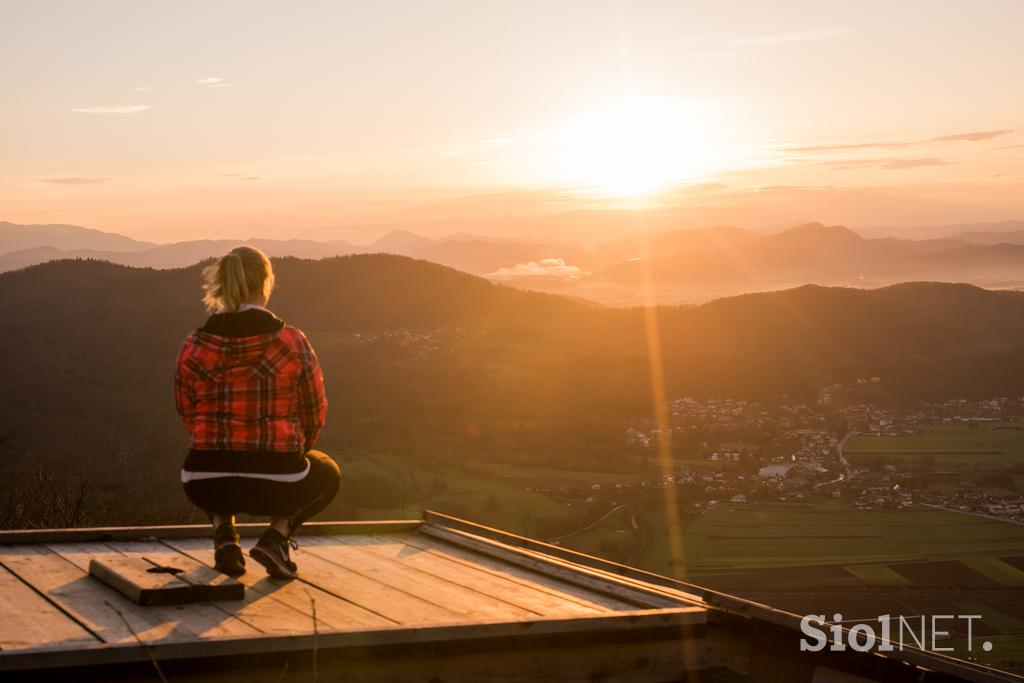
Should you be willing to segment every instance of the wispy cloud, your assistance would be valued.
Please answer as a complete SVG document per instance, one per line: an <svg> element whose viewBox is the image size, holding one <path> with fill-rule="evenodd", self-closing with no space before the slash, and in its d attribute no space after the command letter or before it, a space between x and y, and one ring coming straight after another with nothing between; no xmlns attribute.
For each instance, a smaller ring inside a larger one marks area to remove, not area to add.
<svg viewBox="0 0 1024 683"><path fill-rule="evenodd" d="M950 163L938 158L914 158L910 159L890 158L883 158L879 159L854 159L834 162L833 170L846 170L857 167L871 167L886 170L901 170L920 167L946 165Z"/></svg>
<svg viewBox="0 0 1024 683"><path fill-rule="evenodd" d="M148 92L152 91L152 86L148 85L144 85L146 86L142 86L134 88L133 89L134 91L141 92Z"/></svg>
<svg viewBox="0 0 1024 683"><path fill-rule="evenodd" d="M883 162L879 167L883 169L892 170L897 170L920 167L929 166L947 165L949 162L936 158L923 158L919 159L894 159Z"/></svg>
<svg viewBox="0 0 1024 683"><path fill-rule="evenodd" d="M735 39L730 42L734 45L745 46L756 46L814 42L820 42L840 37L853 32L856 27L844 26L772 33L748 38Z"/></svg>
<svg viewBox="0 0 1024 683"><path fill-rule="evenodd" d="M257 176L246 176L241 178L241 180L246 181L250 181L261 180L261 178Z"/></svg>
<svg viewBox="0 0 1024 683"><path fill-rule="evenodd" d="M230 87L232 84L222 77L205 77L194 80L199 85L210 88L219 88Z"/></svg>
<svg viewBox="0 0 1024 683"><path fill-rule="evenodd" d="M791 152L824 152L863 149L892 149L960 141L973 142L988 140L1017 132L1013 129L1002 129L985 131L967 132L915 140L883 142L870 142L848 143L829 145L818 145L791 147L785 150Z"/></svg>
<svg viewBox="0 0 1024 683"><path fill-rule="evenodd" d="M962 133L936 137L925 140L924 142L929 143L957 141L982 141L1006 135L1016 131L1012 129L1006 129L1004 130L984 131L978 132Z"/></svg>
<svg viewBox="0 0 1024 683"><path fill-rule="evenodd" d="M142 112L152 108L148 105L104 105L100 106L71 108L71 112L90 114L132 114Z"/></svg>
<svg viewBox="0 0 1024 683"><path fill-rule="evenodd" d="M37 182L50 184L69 185L79 185L94 184L104 182L110 178L104 177L60 176L62 177L56 177L40 178Z"/></svg>

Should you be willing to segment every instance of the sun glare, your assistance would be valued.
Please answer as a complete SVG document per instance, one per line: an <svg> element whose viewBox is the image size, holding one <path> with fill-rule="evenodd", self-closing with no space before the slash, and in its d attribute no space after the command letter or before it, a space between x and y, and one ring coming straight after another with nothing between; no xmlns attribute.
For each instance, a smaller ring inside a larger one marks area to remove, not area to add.
<svg viewBox="0 0 1024 683"><path fill-rule="evenodd" d="M563 120L546 135L545 173L555 182L572 185L587 193L626 198L650 196L677 184L706 180L719 164L724 154L724 137L714 111L708 107L655 98L633 98L612 106L586 111Z"/></svg>

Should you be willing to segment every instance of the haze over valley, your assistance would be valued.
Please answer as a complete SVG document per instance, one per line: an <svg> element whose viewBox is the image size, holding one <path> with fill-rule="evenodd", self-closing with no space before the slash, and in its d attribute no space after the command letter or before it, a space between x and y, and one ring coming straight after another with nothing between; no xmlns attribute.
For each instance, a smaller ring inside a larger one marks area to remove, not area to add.
<svg viewBox="0 0 1024 683"><path fill-rule="evenodd" d="M811 223L775 230L754 230L724 226L647 232L598 244L566 241L520 241L463 232L433 239L407 230L391 230L370 243L358 245L344 240L212 239L156 244L77 226L0 224L0 273L58 259L93 259L142 268L181 268L222 254L238 244L256 245L272 256L317 259L360 253L387 253L408 256L441 264L511 286L580 297L607 305L692 304L741 293L789 288L803 284L871 288L908 281L964 282L990 288L1012 289L1024 286L1024 221L993 224L954 225L905 230L918 238L899 237L901 229L891 227L883 237L881 228L859 230Z"/></svg>

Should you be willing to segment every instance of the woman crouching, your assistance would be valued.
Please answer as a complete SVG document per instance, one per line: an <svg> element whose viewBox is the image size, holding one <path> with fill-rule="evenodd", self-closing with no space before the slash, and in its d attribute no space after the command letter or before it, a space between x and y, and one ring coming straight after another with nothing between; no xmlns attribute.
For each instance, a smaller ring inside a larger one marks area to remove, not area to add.
<svg viewBox="0 0 1024 683"><path fill-rule="evenodd" d="M296 547L291 537L302 524L324 509L338 493L341 475L338 466L327 454L312 450L325 419L327 403L318 359L304 332L283 322L266 308L274 282L271 263L262 250L239 246L204 270L204 302L211 315L205 325L188 335L179 354L175 379L176 408L190 436L190 448L181 473L185 493L191 502L209 515L214 526L215 568L231 576L245 573L245 564L234 522L235 513L271 517L270 524L249 553L272 577L295 578L296 566L290 557L289 546Z"/></svg>

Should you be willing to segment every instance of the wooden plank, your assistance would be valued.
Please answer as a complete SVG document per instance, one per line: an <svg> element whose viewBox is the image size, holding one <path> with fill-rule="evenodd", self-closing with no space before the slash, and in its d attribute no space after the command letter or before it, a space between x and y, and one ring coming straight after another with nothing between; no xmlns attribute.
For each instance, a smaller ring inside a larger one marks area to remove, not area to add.
<svg viewBox="0 0 1024 683"><path fill-rule="evenodd" d="M447 683L475 683L490 681L505 683L661 683L679 681L710 683L720 679L692 672L701 668L701 658L681 656L677 641L653 639L645 641L621 642L605 642L598 645L553 643L550 647L506 648L494 651L470 652L442 656L421 655L338 662L327 661L319 666L320 678L342 683L422 683L426 681L443 681ZM223 681L217 683L257 683L240 677L232 681ZM296 667L290 670L297 674L309 671ZM269 677L259 683L273 683Z"/></svg>
<svg viewBox="0 0 1024 683"><path fill-rule="evenodd" d="M295 558L299 566L298 580L360 607L401 625L421 625L451 623L464 620L463 615L451 609L439 601L425 598L397 589L311 553L305 552Z"/></svg>
<svg viewBox="0 0 1024 683"><path fill-rule="evenodd" d="M540 616L538 612L518 606L501 597L494 596L471 589L461 582L453 582L421 571L414 567L372 554L359 551L358 547L324 537L309 537L303 542L302 556L315 555L346 569L377 581L384 585L424 599L444 605L447 609L460 615L464 620L505 621L533 618Z"/></svg>
<svg viewBox="0 0 1024 683"><path fill-rule="evenodd" d="M313 621L308 611L304 612L283 606L279 603L261 599L260 595L251 596L247 599L243 592L243 599L238 601L207 603L198 603L188 606L189 610L201 605L206 609L212 609L251 626L263 633L272 634L304 634L313 632ZM216 573L221 581L229 580L236 583L244 589L244 585L202 564L159 541L148 541L144 542L114 542L107 544L111 550L133 557L144 557L151 561L166 565L199 566L205 571ZM257 574L263 575L262 567L257 567Z"/></svg>
<svg viewBox="0 0 1024 683"><path fill-rule="evenodd" d="M104 544L64 544L0 547L0 558L8 565L8 558L20 566L13 568L21 577L59 603L65 610L74 614L109 643L134 643L137 637L146 642L165 640L181 642L207 638L253 636L261 634L261 630L207 603L196 603L185 606L159 606L141 607L87 575L90 559L118 557L122 555ZM21 549L22 557L12 557L12 549Z"/></svg>
<svg viewBox="0 0 1024 683"><path fill-rule="evenodd" d="M192 590L190 585L179 579L172 573L153 573L154 565L140 558L118 557L94 558L89 561L89 575L104 583L139 605L173 605L186 603L192 601Z"/></svg>
<svg viewBox="0 0 1024 683"><path fill-rule="evenodd" d="M677 647L681 633L702 636L706 623L706 611L697 607L662 610L642 610L605 615L564 618L546 618L521 622L442 624L431 628L413 627L395 627L373 630L324 633L313 636L268 636L225 639L208 639L182 644L167 641L150 643L149 650L159 661L221 657L256 657L269 654L295 652L306 658L314 646L325 656L332 650L347 650L353 654L340 657L373 660L375 648L389 648L392 656L397 652L404 654L418 648L436 659L462 651L479 651L482 642L492 651L517 651L519 657L528 656L530 641L547 645L564 642L591 646L596 638L611 639L617 642L643 642L668 637ZM36 653L0 653L0 671L10 671L74 666L81 667L121 662L146 662L148 657L141 649L116 646L77 651L58 650L42 656ZM274 678L280 673L276 669L270 672Z"/></svg>
<svg viewBox="0 0 1024 683"><path fill-rule="evenodd" d="M520 548L596 569L605 572L671 589L699 603L709 589L666 576L654 573L541 541L430 510L424 510L424 525L447 528L466 532L472 535L497 541L505 545Z"/></svg>
<svg viewBox="0 0 1024 683"><path fill-rule="evenodd" d="M42 543L90 542L102 542L120 540L207 538L212 536L211 525L193 525L112 527L57 529L0 530L0 545ZM300 527L298 535L336 535L374 533L388 533L414 530L422 524L422 520L381 520L373 521L309 522ZM241 523L236 527L242 537L256 538L267 528L265 523Z"/></svg>
<svg viewBox="0 0 1024 683"><path fill-rule="evenodd" d="M579 566L524 549L511 547L498 542L453 529L423 525L420 532L535 571L569 581L596 591L654 608L675 606L685 604L684 600L672 597L659 589L585 567Z"/></svg>
<svg viewBox="0 0 1024 683"><path fill-rule="evenodd" d="M175 577L190 586L190 601L205 602L242 600L244 596L245 586L240 582L161 543L154 541L141 542L109 542L107 546L133 560L143 561L151 567L164 567L176 570Z"/></svg>
<svg viewBox="0 0 1024 683"><path fill-rule="evenodd" d="M608 610L596 604L588 605L581 601L557 594L527 580L515 579L499 572L491 571L469 562L460 562L444 555L410 544L408 533L388 536L365 536L341 538L335 537L315 537L318 543L344 543L355 553L363 553L384 558L398 565L411 567L421 572L481 594L498 598L534 613L546 616L566 616L574 614L594 614ZM546 579L541 575L535 574L533 578ZM507 564L506 568L519 569Z"/></svg>
<svg viewBox="0 0 1024 683"><path fill-rule="evenodd" d="M145 641L168 639L180 641L195 639L195 634L177 628L181 617L171 618L168 610L173 611L177 608L171 607L143 608L91 578L83 568L72 563L44 546L32 545L28 546L9 546L0 548L0 561L23 581L53 602L57 608L92 632L105 643L137 644L136 636Z"/></svg>
<svg viewBox="0 0 1024 683"><path fill-rule="evenodd" d="M9 651L27 648L81 648L95 645L101 641L58 609L21 580L8 568L0 566L0 651Z"/></svg>
<svg viewBox="0 0 1024 683"><path fill-rule="evenodd" d="M70 562L43 546L9 546L2 548L1 561L24 581L56 603L62 610L87 627L106 643L135 643L135 633L145 641L174 636L175 624L166 620L159 610L149 610L136 605L122 595L104 587L88 576L86 570ZM117 611L126 616L127 624L119 617Z"/></svg>
<svg viewBox="0 0 1024 683"><path fill-rule="evenodd" d="M339 663L329 662L321 666L321 676L340 683L421 683L425 681L443 681L447 683L468 683L484 681L499 681L503 683L588 683L664 683L668 681L681 681L710 683L716 679L692 672L701 668L702 662L698 653L688 657L681 653L679 643L672 640L653 639L628 642L604 642L597 644L562 644L556 642L547 647L537 646L522 649L512 647L494 651L470 652L441 657L425 655Z"/></svg>
<svg viewBox="0 0 1024 683"><path fill-rule="evenodd" d="M549 594L557 598L574 602L584 607L600 611L625 611L639 609L640 605L593 591L563 580L529 570L462 547L420 533L410 532L383 536L367 536L367 538L393 539L461 566L524 585Z"/></svg>
<svg viewBox="0 0 1024 683"><path fill-rule="evenodd" d="M425 525L418 530L419 534L435 538L448 543L472 548L475 552L483 552L494 557L514 558L524 566L532 566L538 571L542 571L553 576L560 576L565 569L566 580L582 585L592 585L595 590L603 590L598 586L607 581L614 594L628 600L628 592L621 592L622 588L634 590L633 601L642 606L656 606L650 600L666 599L675 604L705 605L704 600L690 592L681 590L676 587L659 583L654 584L628 575L596 568L588 564L581 565L541 551L525 547L508 545L502 541L460 530ZM706 590L705 595L715 593ZM672 579L661 577L672 583Z"/></svg>
<svg viewBox="0 0 1024 683"><path fill-rule="evenodd" d="M269 580L258 564L238 579L246 586L246 603L261 601L280 605L281 610L294 610L305 616L307 625L312 628L312 607L315 603L318 627L321 631L361 629L394 625L396 622L379 615L301 581L282 582ZM209 540L194 539L164 540L164 544L204 564L212 566L214 562L214 551Z"/></svg>
<svg viewBox="0 0 1024 683"><path fill-rule="evenodd" d="M187 558L175 558L174 565L185 565L183 572L177 575L179 579L189 584L192 589L192 600L199 602L238 601L244 599L245 587L241 582L218 571ZM147 560L153 561L147 556Z"/></svg>
<svg viewBox="0 0 1024 683"><path fill-rule="evenodd" d="M378 656L348 657L321 650L315 675L308 655L299 654L246 657L246 668L188 677L189 683L278 683L287 661L287 681L302 682L320 680L335 683L476 683L492 681L508 683L663 683L670 681L693 683L722 683L735 680L718 672L704 673L699 653L681 653L678 642L663 637L624 642L608 641L595 643L563 642L560 638L548 643L498 643L496 647L484 647L463 651L445 647L441 656L420 650L404 651L401 656ZM182 677L175 668L168 666L168 679L175 681Z"/></svg>

